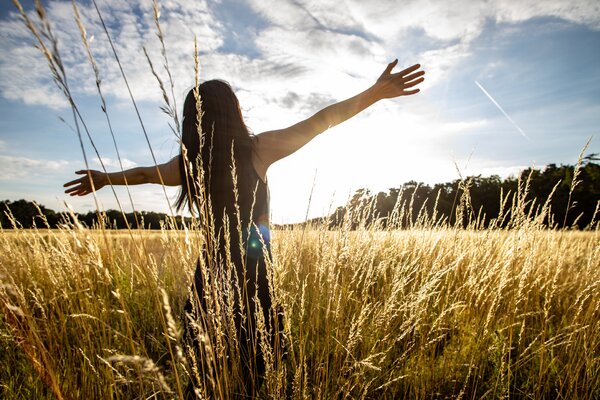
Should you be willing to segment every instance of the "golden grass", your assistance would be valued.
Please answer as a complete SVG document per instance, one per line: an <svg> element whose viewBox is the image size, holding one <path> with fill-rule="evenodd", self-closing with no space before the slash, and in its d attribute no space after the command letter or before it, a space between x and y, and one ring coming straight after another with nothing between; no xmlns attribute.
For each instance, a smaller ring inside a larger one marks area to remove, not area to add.
<svg viewBox="0 0 600 400"><path fill-rule="evenodd" d="M330 231L320 227L274 232L273 289L285 312L288 355L280 363L273 360L260 396L267 398L450 398L596 398L600 393L600 236L597 231L583 232L530 229L504 230L413 229L405 231L347 230ZM194 269L200 237L197 232L101 231L72 227L59 230L13 230L0 233L0 272L3 309L0 342L2 372L0 393L6 398L179 398L192 370L181 349L181 314ZM237 392L236 373L215 372L223 398Z"/></svg>
<svg viewBox="0 0 600 400"><path fill-rule="evenodd" d="M546 230L543 223L552 220L548 200L540 209L527 199L527 184L500 200L505 213L486 230L471 205L466 181L456 212L457 220L467 223L467 230L458 229L423 212L409 230L379 230L375 227L329 231L323 226L274 233L271 287L275 301L285 313L286 358L270 347L268 340L259 343L267 361L265 381L258 397L275 399L410 398L533 398L594 399L600 397L600 239L595 219L585 232ZM1 230L0 239L0 398L14 399L84 399L181 398L191 375L202 381L198 390L201 397L230 398L241 390L239 353L231 336L232 310L222 294L231 295L236 288L219 280L205 290L212 302L198 332L204 360L193 359L181 339L182 315L199 249L207 236L205 226L182 231L116 231L86 228L68 223L61 230ZM40 0L34 3L39 22L34 22L17 1L13 1L47 63L53 79L72 107L76 132L87 165L83 136L87 136L98 158L102 159L71 95L56 39ZM165 86L147 58L166 101L163 110L174 119L174 131L177 136L180 129L174 100L170 72ZM74 3L74 12L96 81L103 111L112 130L100 83L102 78L91 52L84 27ZM401 203L386 226L400 226L412 209ZM156 2L154 16L165 65L169 71ZM108 41L112 40L99 9L95 7ZM153 150L140 117L139 121L151 154ZM211 219L205 209L197 226ZM571 185L571 193L578 183L576 172ZM509 218L508 230L497 229ZM198 50L194 52L198 82ZM121 65L111 41L113 58ZM121 69L124 85L130 87Z"/></svg>

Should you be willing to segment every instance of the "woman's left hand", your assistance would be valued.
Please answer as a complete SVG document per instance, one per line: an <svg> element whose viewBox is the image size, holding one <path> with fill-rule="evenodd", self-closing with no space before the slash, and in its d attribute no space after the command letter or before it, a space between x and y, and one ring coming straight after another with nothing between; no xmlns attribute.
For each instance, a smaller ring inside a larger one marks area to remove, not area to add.
<svg viewBox="0 0 600 400"><path fill-rule="evenodd" d="M390 73L399 61L397 59L388 65L376 82L375 85L376 92L381 99L389 98L393 98L401 96L412 95L418 93L421 89L410 89L424 81L423 75L426 73L422 70L419 72L420 64L416 64L397 73Z"/></svg>
<svg viewBox="0 0 600 400"><path fill-rule="evenodd" d="M68 182L62 186L67 187L72 186L64 191L72 196L83 196L92 192L100 189L107 184L106 175L105 173L95 170L80 170L75 172L76 174L85 175L78 179Z"/></svg>

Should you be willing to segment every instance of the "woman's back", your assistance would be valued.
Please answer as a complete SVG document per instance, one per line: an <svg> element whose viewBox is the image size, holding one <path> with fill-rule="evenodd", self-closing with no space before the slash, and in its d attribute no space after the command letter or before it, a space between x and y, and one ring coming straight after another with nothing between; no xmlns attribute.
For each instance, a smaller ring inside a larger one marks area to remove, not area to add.
<svg viewBox="0 0 600 400"><path fill-rule="evenodd" d="M388 65L375 84L355 96L323 108L310 117L287 128L264 132L252 138L244 122L237 99L228 83L216 80L205 82L189 92L185 100L180 155L167 163L149 167L139 167L111 174L90 170L76 172L87 176L68 182L65 186L75 185L65 191L73 195L85 195L106 185L157 183L183 188L175 205L180 209L185 205L199 213L206 238L198 261L191 293L185 308L185 336L188 341L193 375L185 397L195 398L194 388L199 388L204 397L231 394L239 388L239 378L243 379L245 396L255 397L260 387L265 365L264 349L270 351L269 362L274 363L281 355L282 314L273 296L272 272L267 268L270 264L269 194L265 171L276 161L292 154L322 132L350 118L380 100L419 93L415 86L425 80L418 64L397 73L392 73L397 60ZM241 367L235 366L236 359Z"/></svg>

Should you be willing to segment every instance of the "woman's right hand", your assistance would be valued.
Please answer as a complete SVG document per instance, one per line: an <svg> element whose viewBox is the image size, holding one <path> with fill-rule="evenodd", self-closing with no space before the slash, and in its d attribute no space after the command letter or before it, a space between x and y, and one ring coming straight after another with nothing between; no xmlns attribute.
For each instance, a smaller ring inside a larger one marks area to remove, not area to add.
<svg viewBox="0 0 600 400"><path fill-rule="evenodd" d="M77 174L83 174L84 176L78 179L68 182L62 186L67 187L72 186L64 191L68 193L72 196L83 196L92 192L92 191L96 191L103 187L107 184L106 174L100 171L94 170L81 170L74 172ZM92 187L92 181L94 190Z"/></svg>
<svg viewBox="0 0 600 400"><path fill-rule="evenodd" d="M393 98L401 96L413 95L419 92L421 89L410 89L424 81L424 71L419 69L421 68L420 64L416 64L403 70L403 71L396 73L391 72L399 61L397 59L388 65L377 81L374 87L379 99Z"/></svg>

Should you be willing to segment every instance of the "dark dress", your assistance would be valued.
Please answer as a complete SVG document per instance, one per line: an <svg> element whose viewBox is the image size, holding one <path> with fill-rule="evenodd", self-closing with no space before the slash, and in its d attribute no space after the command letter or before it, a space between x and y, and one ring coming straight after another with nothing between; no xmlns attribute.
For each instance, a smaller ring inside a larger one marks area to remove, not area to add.
<svg viewBox="0 0 600 400"><path fill-rule="evenodd" d="M262 338L256 328L258 323L264 321L269 343L274 351L282 352L283 317L280 307L274 312L269 284L268 274L272 273L268 267L268 262L271 258L271 251L269 223L269 191L267 185L252 168L247 178L256 187L251 227L242 230L242 235L230 233L228 252L222 242L214 253L216 262L209 262L209 249L204 248L200 257L204 257L204 269L198 259L190 296L185 306L184 341L193 351L200 377L208 381L223 373L205 365L206 359L211 358L206 351L206 343L200 344L198 338L208 336L211 346L217 346L215 339L211 333L217 331L226 332L228 346L235 342L228 336L235 334L239 348L241 367L246 393L240 393L241 398L253 398L260 388L265 370L265 359L260 345ZM193 386L202 386L193 376L186 392L186 398L194 399ZM234 310L235 332L226 321L231 321L225 310L232 305ZM222 290L222 282L231 281L232 291ZM211 290L205 291L205 286L214 284ZM231 231L238 232L234 224L230 225ZM255 298L258 298L261 307L257 307ZM257 319L260 310L263 318ZM214 293L219 293L219 298L215 299ZM234 266L226 270L225 265ZM221 380L229 378L221 376ZM235 275L231 269L235 269Z"/></svg>

